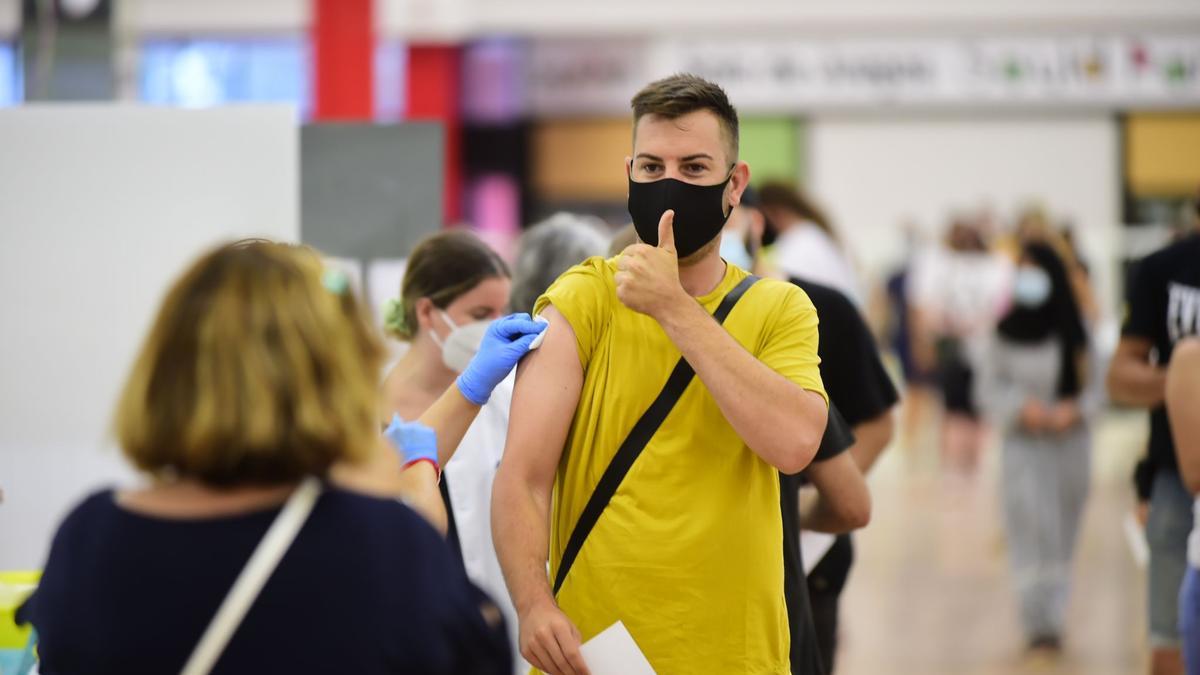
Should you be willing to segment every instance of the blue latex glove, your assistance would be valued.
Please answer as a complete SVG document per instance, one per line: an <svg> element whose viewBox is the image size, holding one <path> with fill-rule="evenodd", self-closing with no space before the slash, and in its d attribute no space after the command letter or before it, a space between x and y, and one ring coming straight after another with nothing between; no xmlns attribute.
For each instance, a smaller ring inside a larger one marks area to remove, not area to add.
<svg viewBox="0 0 1200 675"><path fill-rule="evenodd" d="M548 326L547 322L534 320L526 312L498 318L490 325L481 343L479 350L464 371L457 379L457 385L464 396L473 403L483 406L488 400L493 390L531 349L534 342Z"/></svg>
<svg viewBox="0 0 1200 675"><path fill-rule="evenodd" d="M422 459L430 459L438 466L438 454L436 432L431 428L417 421L409 422L405 421L396 413L383 435L388 439L396 450L402 454L405 464Z"/></svg>

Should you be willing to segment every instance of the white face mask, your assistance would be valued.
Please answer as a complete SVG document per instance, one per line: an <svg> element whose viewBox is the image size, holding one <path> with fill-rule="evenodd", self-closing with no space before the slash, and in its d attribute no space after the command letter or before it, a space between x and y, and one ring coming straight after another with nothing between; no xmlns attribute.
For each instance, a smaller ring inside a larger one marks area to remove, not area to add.
<svg viewBox="0 0 1200 675"><path fill-rule="evenodd" d="M477 321L459 327L444 310L439 310L442 317L452 329L449 335L443 340L438 337L436 332L431 329L430 336L441 349L444 364L453 371L461 373L465 370L467 366L478 351L484 336L491 322L487 320Z"/></svg>
<svg viewBox="0 0 1200 675"><path fill-rule="evenodd" d="M1029 266L1021 266L1016 273L1013 291L1015 303L1020 306L1031 309L1039 308L1048 301L1052 291L1052 282L1048 274L1040 268Z"/></svg>
<svg viewBox="0 0 1200 675"><path fill-rule="evenodd" d="M748 271L752 270L753 260L743 240L743 235L735 231L727 230L722 236L719 255L727 262Z"/></svg>

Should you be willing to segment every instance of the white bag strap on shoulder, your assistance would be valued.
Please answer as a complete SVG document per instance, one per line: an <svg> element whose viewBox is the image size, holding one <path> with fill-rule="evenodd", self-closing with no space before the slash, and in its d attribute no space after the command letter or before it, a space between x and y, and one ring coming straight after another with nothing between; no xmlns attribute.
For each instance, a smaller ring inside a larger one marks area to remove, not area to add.
<svg viewBox="0 0 1200 675"><path fill-rule="evenodd" d="M207 675L212 669L248 611L307 520L322 490L320 479L308 477L296 488L265 534L236 580L194 649L180 675Z"/></svg>

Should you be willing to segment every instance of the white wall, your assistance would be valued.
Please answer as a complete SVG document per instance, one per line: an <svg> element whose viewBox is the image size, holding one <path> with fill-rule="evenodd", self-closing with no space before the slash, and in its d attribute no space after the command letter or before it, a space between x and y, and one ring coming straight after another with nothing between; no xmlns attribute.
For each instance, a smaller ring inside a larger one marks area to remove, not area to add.
<svg viewBox="0 0 1200 675"><path fill-rule="evenodd" d="M114 0L122 5L122 10L132 29L149 33L181 34L215 32L230 33L267 33L298 32L307 30L311 22L311 0Z"/></svg>
<svg viewBox="0 0 1200 675"><path fill-rule="evenodd" d="M0 0L0 40L7 40L16 37L20 30L21 20L21 4L20 0Z"/></svg>
<svg viewBox="0 0 1200 675"><path fill-rule="evenodd" d="M868 269L884 273L901 255L900 221L912 218L931 236L942 233L950 211L990 205L1003 220L1009 221L1020 207L1033 200L1043 203L1053 216L1074 220L1082 248L1092 265L1105 302L1112 308L1117 241L1120 234L1118 131L1116 119L1102 115L1025 116L929 115L922 117L817 117L809 127L810 188L830 213L858 259Z"/></svg>
<svg viewBox="0 0 1200 675"><path fill-rule="evenodd" d="M74 502L96 487L132 478L107 434L114 400L166 287L197 254L216 242L253 235L289 240L299 239L298 140L295 110L284 106L252 106L193 111L117 106L35 106L0 111L0 265L0 438L0 570L41 566L54 526Z"/></svg>

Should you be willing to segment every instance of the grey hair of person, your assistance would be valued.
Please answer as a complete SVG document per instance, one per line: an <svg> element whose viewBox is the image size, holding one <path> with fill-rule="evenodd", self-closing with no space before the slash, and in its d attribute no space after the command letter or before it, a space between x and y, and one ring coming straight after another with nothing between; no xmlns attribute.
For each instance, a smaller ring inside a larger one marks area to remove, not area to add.
<svg viewBox="0 0 1200 675"><path fill-rule="evenodd" d="M559 212L528 228L520 238L513 273L510 307L513 312L532 312L537 300L563 272L591 257L606 255L611 238L607 226L598 218L566 212Z"/></svg>

